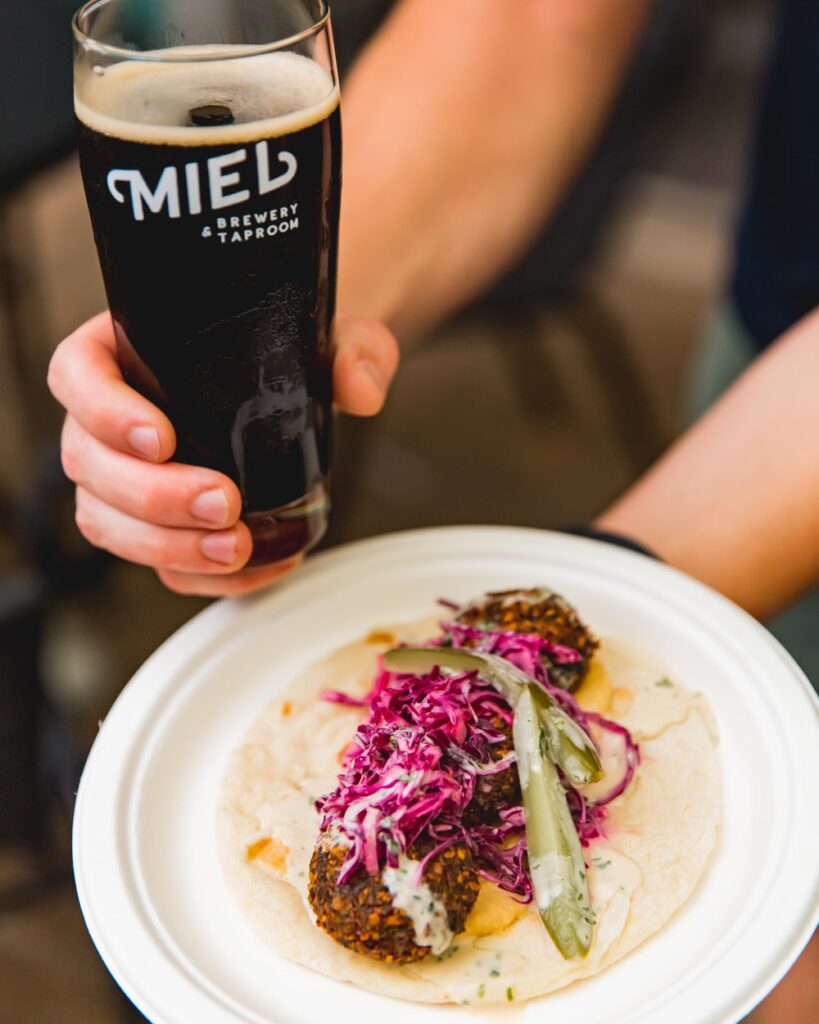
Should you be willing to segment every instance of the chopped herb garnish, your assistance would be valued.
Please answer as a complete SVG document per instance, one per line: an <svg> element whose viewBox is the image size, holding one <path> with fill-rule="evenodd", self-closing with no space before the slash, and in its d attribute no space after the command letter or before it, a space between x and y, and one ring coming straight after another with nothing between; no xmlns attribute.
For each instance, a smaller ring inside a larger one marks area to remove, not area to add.
<svg viewBox="0 0 819 1024"><path fill-rule="evenodd" d="M655 682L655 687L668 688L672 688L674 684L666 675Z"/></svg>
<svg viewBox="0 0 819 1024"><path fill-rule="evenodd" d="M481 983L478 988L477 995L478 999L483 999L485 995L485 984Z"/></svg>
<svg viewBox="0 0 819 1024"><path fill-rule="evenodd" d="M598 869L602 870L606 868L612 864L611 860L606 860L604 861L599 861L595 862L598 868Z"/></svg>
<svg viewBox="0 0 819 1024"><path fill-rule="evenodd" d="M492 977L499 977L500 975L500 971L496 969L493 968L489 973L491 978Z"/></svg>
<svg viewBox="0 0 819 1024"><path fill-rule="evenodd" d="M514 1002L514 994L512 986L506 988L506 998L508 1002Z"/></svg>

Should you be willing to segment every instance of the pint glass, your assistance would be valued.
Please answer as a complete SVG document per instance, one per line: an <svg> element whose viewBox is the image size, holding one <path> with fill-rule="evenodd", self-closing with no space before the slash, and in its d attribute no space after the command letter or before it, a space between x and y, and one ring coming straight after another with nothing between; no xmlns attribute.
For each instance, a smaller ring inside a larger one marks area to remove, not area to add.
<svg viewBox="0 0 819 1024"><path fill-rule="evenodd" d="M237 483L254 543L251 565L262 565L309 549L323 535L328 519L332 420L332 321L334 313L341 154L338 86L328 9L325 0L92 0L75 16L75 101L81 170L125 380L166 411L177 432L176 460L221 470Z"/></svg>

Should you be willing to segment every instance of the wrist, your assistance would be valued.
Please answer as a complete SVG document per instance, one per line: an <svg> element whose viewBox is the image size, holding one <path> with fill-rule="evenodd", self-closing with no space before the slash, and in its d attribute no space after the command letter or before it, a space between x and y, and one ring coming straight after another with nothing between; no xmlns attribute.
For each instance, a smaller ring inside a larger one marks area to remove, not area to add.
<svg viewBox="0 0 819 1024"><path fill-rule="evenodd" d="M646 556L655 560L662 561L657 553L635 538L619 532L601 528L594 524L571 524L562 528L562 532L577 536L600 541L624 548Z"/></svg>

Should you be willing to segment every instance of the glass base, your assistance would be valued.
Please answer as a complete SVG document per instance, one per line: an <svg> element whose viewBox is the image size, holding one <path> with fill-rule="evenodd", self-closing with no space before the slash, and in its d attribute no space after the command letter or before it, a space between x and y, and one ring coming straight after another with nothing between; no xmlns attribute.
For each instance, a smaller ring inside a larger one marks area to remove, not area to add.
<svg viewBox="0 0 819 1024"><path fill-rule="evenodd" d="M330 506L328 490L323 486L319 486L303 498L273 510L251 513L242 517L249 528L253 538L253 552L247 566L252 567L267 565L308 551L316 545L325 533L328 525Z"/></svg>

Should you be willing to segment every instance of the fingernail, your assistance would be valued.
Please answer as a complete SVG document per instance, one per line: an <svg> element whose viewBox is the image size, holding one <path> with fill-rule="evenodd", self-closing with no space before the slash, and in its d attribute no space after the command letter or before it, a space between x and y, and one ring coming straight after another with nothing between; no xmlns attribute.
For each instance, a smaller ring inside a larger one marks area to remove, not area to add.
<svg viewBox="0 0 819 1024"><path fill-rule="evenodd" d="M209 534L200 541L200 549L207 559L218 563L228 565L233 563L236 559L237 553L237 542L235 532L229 532Z"/></svg>
<svg viewBox="0 0 819 1024"><path fill-rule="evenodd" d="M193 516L201 521L220 526L226 522L228 513L228 502L223 489L217 488L201 492L191 504L191 511Z"/></svg>
<svg viewBox="0 0 819 1024"><path fill-rule="evenodd" d="M160 441L158 432L154 427L146 426L138 426L131 429L128 435L128 443L133 450L140 455L154 460L159 458L160 450Z"/></svg>
<svg viewBox="0 0 819 1024"><path fill-rule="evenodd" d="M385 387L380 367L372 361L364 359L359 362L360 367L374 383L380 392L384 391Z"/></svg>

